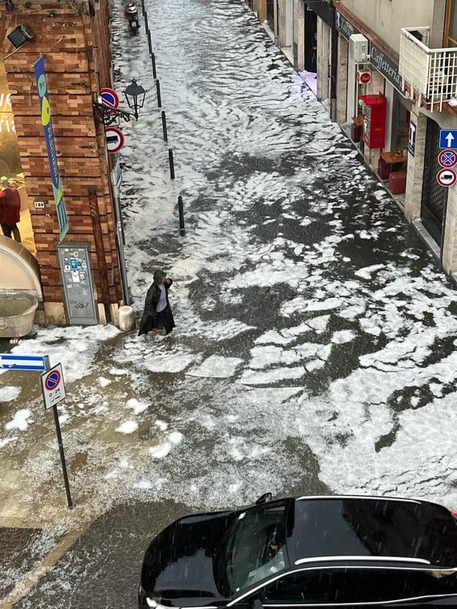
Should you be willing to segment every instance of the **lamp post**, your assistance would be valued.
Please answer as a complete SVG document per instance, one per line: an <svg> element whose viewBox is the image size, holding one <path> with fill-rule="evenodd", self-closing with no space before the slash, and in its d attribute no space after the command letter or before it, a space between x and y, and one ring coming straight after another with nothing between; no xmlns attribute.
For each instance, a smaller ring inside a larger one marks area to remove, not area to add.
<svg viewBox="0 0 457 609"><path fill-rule="evenodd" d="M137 121L138 119L138 110L142 108L144 103L146 90L140 85L138 85L136 79L133 79L131 84L127 86L124 92L125 97L129 108L133 109L133 113Z"/></svg>

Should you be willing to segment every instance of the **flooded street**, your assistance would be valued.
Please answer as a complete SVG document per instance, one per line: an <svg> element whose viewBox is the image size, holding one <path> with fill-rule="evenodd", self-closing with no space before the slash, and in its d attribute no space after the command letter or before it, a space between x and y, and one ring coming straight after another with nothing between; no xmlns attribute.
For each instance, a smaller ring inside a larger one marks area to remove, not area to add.
<svg viewBox="0 0 457 609"><path fill-rule="evenodd" d="M85 532L73 549L53 558L54 567L25 594L15 590L15 608L134 608L141 557L149 538L177 515L251 503L267 490L275 495L354 493L417 496L457 507L455 457L457 413L454 406L457 377L457 294L399 209L288 63L242 0L145 0L176 174L171 181L144 22L137 38L129 35L120 0L114 0L112 31L116 90L121 93L134 77L148 92L138 122L122 123L126 143L120 155L127 272L137 321L155 269L161 268L175 280L169 295L177 327L168 339L143 341L135 331L124 335L113 326L45 328L11 349L16 354L49 354L52 365L62 362L68 396L58 408L75 509L67 510L52 413L44 410L38 373L3 372L0 376L0 452L3 471L1 523L6 527L28 526L40 531L34 558L21 561L19 547L0 586L10 595L31 564L38 564L58 538ZM179 235L177 195L183 196L186 234Z"/></svg>

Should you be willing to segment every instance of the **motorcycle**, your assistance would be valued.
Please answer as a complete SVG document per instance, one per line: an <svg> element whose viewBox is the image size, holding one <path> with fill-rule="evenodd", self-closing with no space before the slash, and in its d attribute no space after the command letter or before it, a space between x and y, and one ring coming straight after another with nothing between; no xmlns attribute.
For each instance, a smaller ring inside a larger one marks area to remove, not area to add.
<svg viewBox="0 0 457 609"><path fill-rule="evenodd" d="M138 10L135 4L129 3L125 10L125 15L127 19L130 32L134 34L138 32L140 25L139 26Z"/></svg>

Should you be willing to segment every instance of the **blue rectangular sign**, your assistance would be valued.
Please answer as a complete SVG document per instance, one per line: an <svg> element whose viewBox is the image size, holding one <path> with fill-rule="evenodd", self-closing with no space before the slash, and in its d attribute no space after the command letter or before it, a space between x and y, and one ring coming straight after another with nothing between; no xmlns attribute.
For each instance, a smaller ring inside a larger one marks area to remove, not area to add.
<svg viewBox="0 0 457 609"><path fill-rule="evenodd" d="M441 129L440 132L440 149L457 149L457 130Z"/></svg>
<svg viewBox="0 0 457 609"><path fill-rule="evenodd" d="M61 185L60 174L58 165L53 128L52 124L44 60L44 55L41 55L38 60L34 63L34 69L40 103L41 115L49 162L53 191L60 231L59 240L61 243L69 229L69 225Z"/></svg>
<svg viewBox="0 0 457 609"><path fill-rule="evenodd" d="M18 370L35 371L46 371L45 356L16 355L6 354L0 354L0 369Z"/></svg>

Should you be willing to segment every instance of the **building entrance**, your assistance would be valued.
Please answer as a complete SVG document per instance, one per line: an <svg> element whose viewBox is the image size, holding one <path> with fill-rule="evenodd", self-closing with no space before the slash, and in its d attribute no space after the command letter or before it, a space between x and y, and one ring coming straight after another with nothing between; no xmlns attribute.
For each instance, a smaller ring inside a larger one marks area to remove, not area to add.
<svg viewBox="0 0 457 609"><path fill-rule="evenodd" d="M423 186L421 206L421 220L425 228L440 247L442 243L442 227L445 207L448 191L438 184L436 177L437 173L441 168L438 161L440 132L440 128L438 124L431 119L427 119L427 123L426 142L424 164Z"/></svg>
<svg viewBox="0 0 457 609"><path fill-rule="evenodd" d="M21 242L32 254L36 255L36 248L33 234L28 196L26 192L20 157L19 149L11 104L11 100L3 61L0 60L0 188L10 187L17 189L21 201L20 212L20 219L17 225L19 232L13 231L12 236L17 240L19 233ZM6 231L8 237L10 230L0 231L0 235Z"/></svg>

